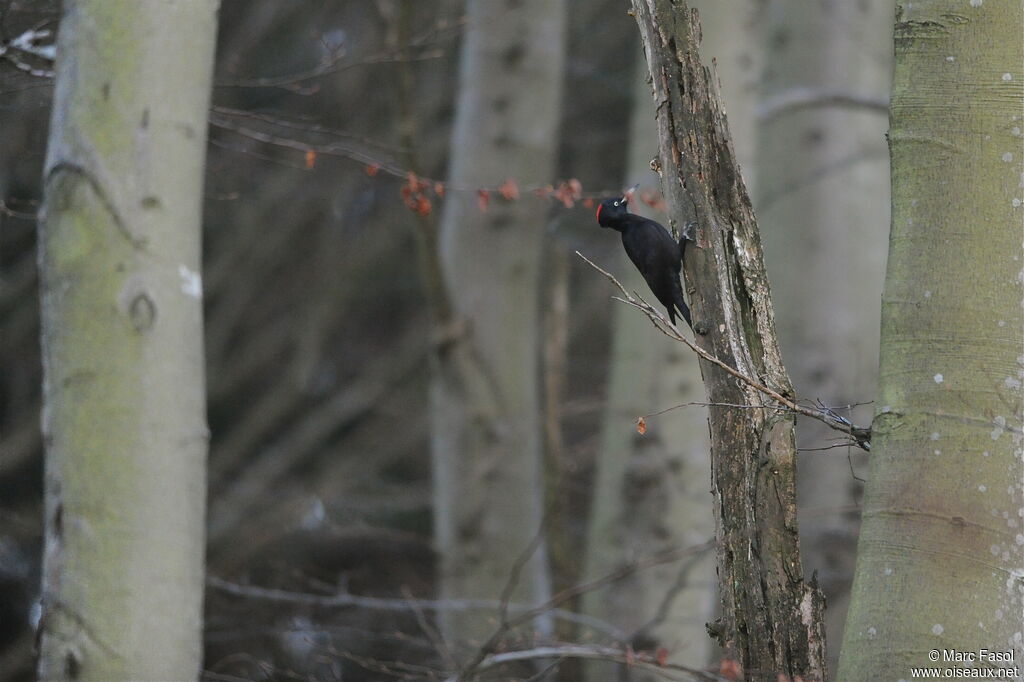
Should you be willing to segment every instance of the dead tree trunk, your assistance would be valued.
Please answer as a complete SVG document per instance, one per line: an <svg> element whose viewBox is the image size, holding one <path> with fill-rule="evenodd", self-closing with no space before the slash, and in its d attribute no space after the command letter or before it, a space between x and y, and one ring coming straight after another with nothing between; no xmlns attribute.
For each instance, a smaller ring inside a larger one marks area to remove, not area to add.
<svg viewBox="0 0 1024 682"><path fill-rule="evenodd" d="M739 173L716 83L697 55L701 29L696 15L682 0L632 0L633 12L638 22L650 71L657 114L660 170L673 230L694 222L698 248L687 249L684 267L699 346L736 370L788 398L794 394L777 347L770 293L763 263L760 240L748 195ZM719 580L724 616L710 628L730 658L741 666L747 680L777 680L780 673L809 680L824 680L823 601L815 585L803 581L798 541L795 490L795 419L760 392L710 362L700 362L709 403Z"/></svg>

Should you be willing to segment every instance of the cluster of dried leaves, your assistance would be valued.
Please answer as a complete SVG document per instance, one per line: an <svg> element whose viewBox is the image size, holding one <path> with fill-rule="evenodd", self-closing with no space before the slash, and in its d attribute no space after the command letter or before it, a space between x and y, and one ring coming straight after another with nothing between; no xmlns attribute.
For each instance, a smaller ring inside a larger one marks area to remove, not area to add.
<svg viewBox="0 0 1024 682"><path fill-rule="evenodd" d="M411 171L407 171L405 181L400 189L402 201L409 210L420 216L430 215L433 211L435 200L444 198L449 187L442 181L424 178ZM550 198L556 200L566 209L574 208L578 204L591 209L601 197L616 194L612 192L599 192L585 193L579 179L571 178L555 185L549 184L524 190L540 198ZM486 213L494 197L506 202L518 201L522 194L518 182L511 177L494 188L451 188L457 191L471 191L475 193L479 210ZM655 210L664 210L665 200L659 192L646 190L639 193L640 200ZM379 162L365 165L365 174L375 178L383 167ZM312 168L307 152L307 168Z"/></svg>

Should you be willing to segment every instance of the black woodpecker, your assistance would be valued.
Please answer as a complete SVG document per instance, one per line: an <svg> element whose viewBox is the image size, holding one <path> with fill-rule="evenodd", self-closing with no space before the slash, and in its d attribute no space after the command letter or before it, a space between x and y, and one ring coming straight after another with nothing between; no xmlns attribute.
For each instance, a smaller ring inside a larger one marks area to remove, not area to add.
<svg viewBox="0 0 1024 682"><path fill-rule="evenodd" d="M617 230L620 234L627 255L640 272L658 301L666 308L671 322L675 324L676 310L692 330L691 314L684 300L680 277L682 257L687 239L686 235L676 242L665 227L655 221L627 212L627 205L637 187L635 186L620 198L609 198L602 201L597 209L596 218L600 226Z"/></svg>

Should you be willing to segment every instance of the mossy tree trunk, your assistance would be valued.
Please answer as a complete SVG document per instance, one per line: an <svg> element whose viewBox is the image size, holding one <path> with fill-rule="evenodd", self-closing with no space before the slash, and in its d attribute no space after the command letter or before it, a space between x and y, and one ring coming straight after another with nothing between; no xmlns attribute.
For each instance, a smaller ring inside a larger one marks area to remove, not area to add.
<svg viewBox="0 0 1024 682"><path fill-rule="evenodd" d="M180 679L197 677L201 662L206 447L200 240L201 197L208 103L216 30L216 1L195 0L173 3L124 0L66 2L59 35L55 99L45 171L45 204L40 236L44 378L45 497L46 525L39 674L42 679Z"/></svg>
<svg viewBox="0 0 1024 682"><path fill-rule="evenodd" d="M1024 372L1022 216L1024 83L1023 2L937 1L899 4L895 30L895 69L890 115L892 214L889 255L882 307L880 372L869 479L866 488L854 586L838 674L842 681L910 678L910 667L934 665L928 655L933 650L1016 652L1018 672L1024 660L1022 593L1024 589L1024 518L1021 384Z"/></svg>

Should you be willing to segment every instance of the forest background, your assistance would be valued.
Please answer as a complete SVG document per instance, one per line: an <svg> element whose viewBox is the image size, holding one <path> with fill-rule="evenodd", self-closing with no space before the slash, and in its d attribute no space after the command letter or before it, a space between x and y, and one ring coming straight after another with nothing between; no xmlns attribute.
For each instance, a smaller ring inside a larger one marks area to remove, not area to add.
<svg viewBox="0 0 1024 682"><path fill-rule="evenodd" d="M718 617L705 398L696 358L613 297L609 282L575 255L577 250L647 296L616 235L594 223L595 201L640 182L634 206L669 225L652 161L658 151L653 105L635 23L615 0L480 3L471 9L453 0L282 3L226 0L220 4L202 211L202 288L209 447L204 672L208 679L379 679L381 675L443 677L499 631L502 643L487 654L556 644L590 647L597 662L563 662L549 671L563 679L613 679L625 663L705 668L729 676L704 628ZM889 158L886 141L893 60L894 4L884 1L711 0L690 3L702 12L704 61L715 60L733 141L760 226L783 358L801 398L864 425L875 412L881 294L889 242ZM59 3L7 1L2 16L5 43L34 30L40 44L8 51L0 65L0 237L2 353L0 387L0 676L32 679L43 544L43 443L37 231L53 84L45 30L56 31ZM804 574L818 580L828 600L827 629L835 666L853 578L866 456L818 424L800 422L798 476ZM527 629L503 627L502 610L545 601L553 594L569 595ZM445 353L457 371L445 376Z"/></svg>

